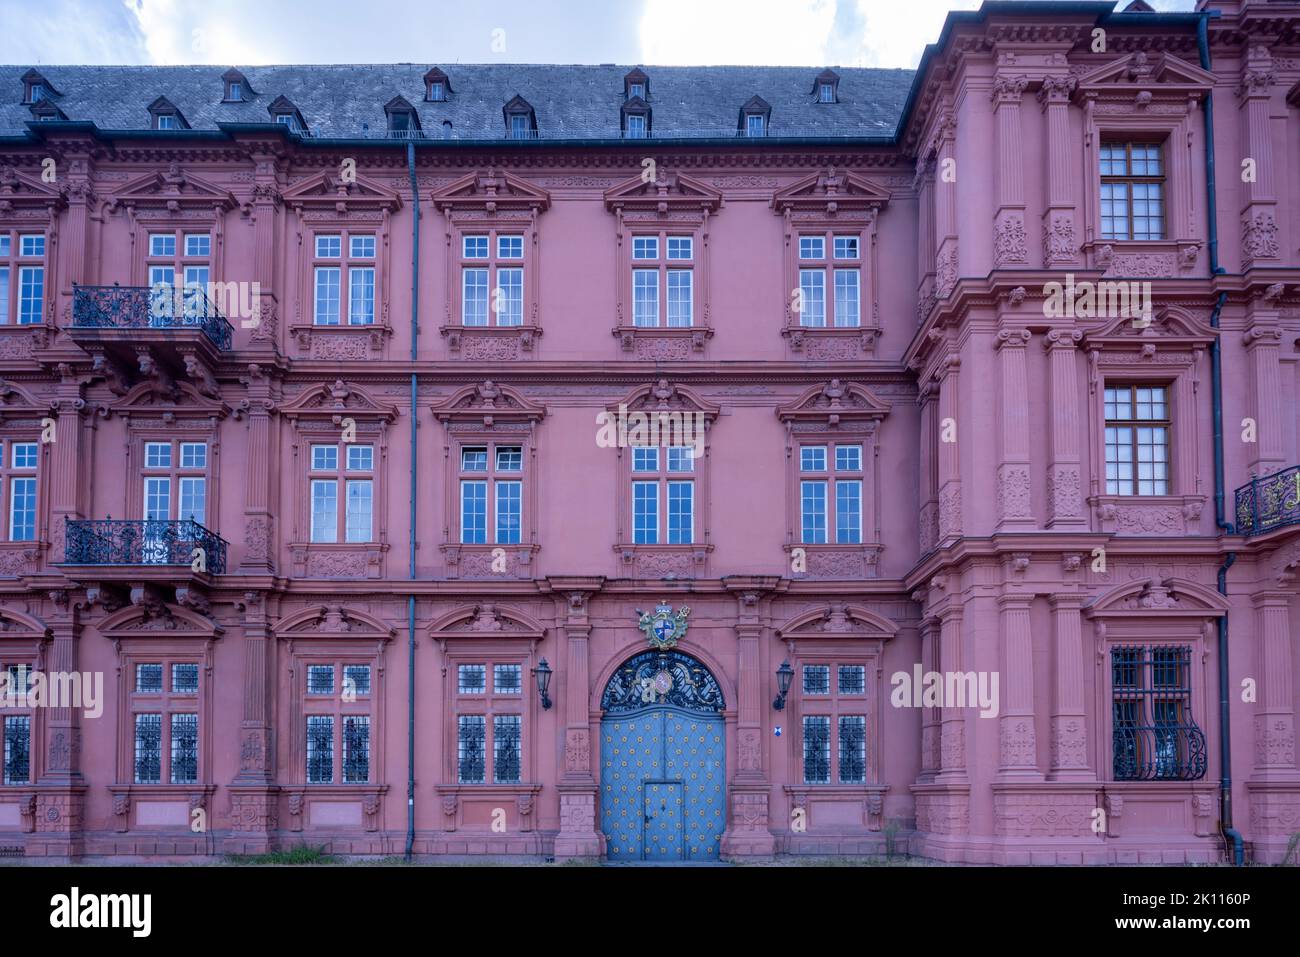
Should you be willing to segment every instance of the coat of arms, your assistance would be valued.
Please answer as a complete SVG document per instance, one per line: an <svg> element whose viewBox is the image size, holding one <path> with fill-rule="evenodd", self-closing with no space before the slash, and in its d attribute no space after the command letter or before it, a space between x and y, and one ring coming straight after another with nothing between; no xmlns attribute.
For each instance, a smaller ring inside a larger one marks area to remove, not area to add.
<svg viewBox="0 0 1300 957"><path fill-rule="evenodd" d="M650 646L662 650L674 647L687 631L687 618L691 610L683 605L675 614L670 605L665 602L657 605L653 614L636 609L639 616L638 627L645 635Z"/></svg>

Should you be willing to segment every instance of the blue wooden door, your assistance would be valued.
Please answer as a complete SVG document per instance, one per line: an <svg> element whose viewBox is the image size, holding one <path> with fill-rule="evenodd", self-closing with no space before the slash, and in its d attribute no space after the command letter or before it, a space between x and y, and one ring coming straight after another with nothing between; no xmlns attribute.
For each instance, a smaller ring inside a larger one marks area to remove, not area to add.
<svg viewBox="0 0 1300 957"><path fill-rule="evenodd" d="M601 702L606 715L601 724L601 814L609 861L717 861L725 822L725 736L721 694L711 675L694 659L676 651L647 653L637 656L614 675Z"/></svg>

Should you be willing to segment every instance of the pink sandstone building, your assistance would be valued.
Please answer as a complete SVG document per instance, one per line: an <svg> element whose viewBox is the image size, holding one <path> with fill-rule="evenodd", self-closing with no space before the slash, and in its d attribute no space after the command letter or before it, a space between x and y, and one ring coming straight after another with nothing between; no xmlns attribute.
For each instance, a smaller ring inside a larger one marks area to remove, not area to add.
<svg viewBox="0 0 1300 957"><path fill-rule="evenodd" d="M1155 14L1140 3L995 3L951 16L916 70L614 66L0 67L0 717L4 731L0 849L33 858L170 860L321 844L338 854L679 861L900 853L983 863L1278 862L1300 824L1295 722L1300 693L1300 115L1300 3L1226 0L1192 13Z"/></svg>

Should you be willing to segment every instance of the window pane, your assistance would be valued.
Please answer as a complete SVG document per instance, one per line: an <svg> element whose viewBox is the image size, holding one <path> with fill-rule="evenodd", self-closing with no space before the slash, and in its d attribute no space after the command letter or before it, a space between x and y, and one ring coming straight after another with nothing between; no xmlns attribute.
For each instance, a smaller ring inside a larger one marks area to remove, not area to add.
<svg viewBox="0 0 1300 957"><path fill-rule="evenodd" d="M30 741L31 735L30 716L5 716L4 721L4 759L3 784L27 784L30 780Z"/></svg>
<svg viewBox="0 0 1300 957"><path fill-rule="evenodd" d="M487 472L488 466L487 447L463 447L461 455L461 470L465 472Z"/></svg>
<svg viewBox="0 0 1300 957"><path fill-rule="evenodd" d="M861 505L862 485L860 481L836 481L836 541L841 544L857 544L861 542Z"/></svg>
<svg viewBox="0 0 1300 957"><path fill-rule="evenodd" d="M335 235L318 235L316 238L316 258L339 258L341 255L341 236Z"/></svg>
<svg viewBox="0 0 1300 957"><path fill-rule="evenodd" d="M373 446L367 445L348 445L347 450L347 470L352 471L373 471Z"/></svg>
<svg viewBox="0 0 1300 957"><path fill-rule="evenodd" d="M188 784L198 782L198 714L174 713L170 717L170 779L172 784Z"/></svg>
<svg viewBox="0 0 1300 957"><path fill-rule="evenodd" d="M825 446L803 446L800 451L800 471L826 472L827 450Z"/></svg>
<svg viewBox="0 0 1300 957"><path fill-rule="evenodd" d="M494 306L499 326L517 326L523 323L523 268L499 268L497 272L498 292Z"/></svg>
<svg viewBox="0 0 1300 957"><path fill-rule="evenodd" d="M486 725L484 716L460 716L458 720L458 783L485 783L485 749Z"/></svg>
<svg viewBox="0 0 1300 957"><path fill-rule="evenodd" d="M825 270L800 270L801 305L800 322L802 326L820 327L825 325Z"/></svg>
<svg viewBox="0 0 1300 957"><path fill-rule="evenodd" d="M633 259L640 260L653 260L658 259L658 237L650 237L640 236L633 238Z"/></svg>
<svg viewBox="0 0 1300 957"><path fill-rule="evenodd" d="M206 443L192 443L186 442L180 444L180 463L182 468L190 468L199 469L206 468L207 462L207 448Z"/></svg>
<svg viewBox="0 0 1300 957"><path fill-rule="evenodd" d="M633 482L634 544L658 544L658 482Z"/></svg>
<svg viewBox="0 0 1300 957"><path fill-rule="evenodd" d="M373 485L371 480L350 480L346 483L347 489L346 537L347 542L370 542L372 538Z"/></svg>
<svg viewBox="0 0 1300 957"><path fill-rule="evenodd" d="M498 259L522 259L524 254L523 236L498 236Z"/></svg>
<svg viewBox="0 0 1300 957"><path fill-rule="evenodd" d="M365 259L375 258L376 242L374 235L354 235L349 238L350 258Z"/></svg>
<svg viewBox="0 0 1300 957"><path fill-rule="evenodd" d="M485 665L479 664L463 664L458 666L458 691L462 694L482 694L486 692Z"/></svg>
<svg viewBox="0 0 1300 957"><path fill-rule="evenodd" d="M484 326L488 324L488 269L472 268L463 271L463 324L469 326Z"/></svg>
<svg viewBox="0 0 1300 957"><path fill-rule="evenodd" d="M171 667L171 691L175 694L190 694L197 693L198 687L199 665L191 663L174 663Z"/></svg>
<svg viewBox="0 0 1300 957"><path fill-rule="evenodd" d="M835 283L835 326L840 327L856 327L860 325L860 303L859 290L860 274L858 270L837 269L834 273Z"/></svg>
<svg viewBox="0 0 1300 957"><path fill-rule="evenodd" d="M20 257L27 258L41 257L45 255L46 249L46 237L42 234L24 234L19 237Z"/></svg>
<svg viewBox="0 0 1300 957"><path fill-rule="evenodd" d="M9 267L5 266L0 266L0 324L7 324L9 321L9 306L10 272Z"/></svg>
<svg viewBox="0 0 1300 957"><path fill-rule="evenodd" d="M364 783L369 781L369 766L370 720L368 716L348 715L343 717L343 783Z"/></svg>
<svg viewBox="0 0 1300 957"><path fill-rule="evenodd" d="M312 502L312 525L311 529L312 541L328 543L337 541L337 482L332 480L315 480L311 482Z"/></svg>
<svg viewBox="0 0 1300 957"><path fill-rule="evenodd" d="M334 679L335 669L333 665L309 665L307 669L307 694L316 695L332 695L334 691Z"/></svg>
<svg viewBox="0 0 1300 957"><path fill-rule="evenodd" d="M338 447L331 445L313 445L311 449L312 459L311 470L316 471L333 471L338 469Z"/></svg>
<svg viewBox="0 0 1300 957"><path fill-rule="evenodd" d="M169 234L149 234L149 256L154 257L174 257L176 253L176 236Z"/></svg>
<svg viewBox="0 0 1300 957"><path fill-rule="evenodd" d="M803 721L803 774L805 783L830 783L830 762L829 737L830 719L826 716L804 716Z"/></svg>
<svg viewBox="0 0 1300 957"><path fill-rule="evenodd" d="M633 270L633 313L634 325L640 327L652 327L658 325L658 270Z"/></svg>
<svg viewBox="0 0 1300 957"><path fill-rule="evenodd" d="M838 665L838 694L843 695L860 695L865 693L865 665Z"/></svg>
<svg viewBox="0 0 1300 957"><path fill-rule="evenodd" d="M820 236L801 236L799 242L799 258L805 260L820 260L825 258L825 238Z"/></svg>
<svg viewBox="0 0 1300 957"><path fill-rule="evenodd" d="M209 234L185 234L185 256L190 257L205 257L210 255L211 247L211 242Z"/></svg>
<svg viewBox="0 0 1300 957"><path fill-rule="evenodd" d="M516 783L520 782L521 766L521 717L517 715L498 715L494 717L493 740L494 762L494 783Z"/></svg>
<svg viewBox="0 0 1300 957"><path fill-rule="evenodd" d="M375 271L372 266L362 268L350 268L349 273L349 325L368 325L374 323L375 295Z"/></svg>
<svg viewBox="0 0 1300 957"><path fill-rule="evenodd" d="M482 481L467 481L461 483L461 542L469 544L487 544L487 483Z"/></svg>
<svg viewBox="0 0 1300 957"><path fill-rule="evenodd" d="M693 271L683 269L672 269L667 272L668 288L668 307L667 324L671 327L690 327L693 323Z"/></svg>
<svg viewBox="0 0 1300 957"><path fill-rule="evenodd" d="M678 237L670 236L667 240L667 259L672 260L689 260L693 258L693 237Z"/></svg>
<svg viewBox="0 0 1300 957"><path fill-rule="evenodd" d="M318 267L315 271L315 323L321 325L340 325L340 270L336 267Z"/></svg>
<svg viewBox="0 0 1300 957"><path fill-rule="evenodd" d="M693 542L693 482L668 482L668 544L689 544Z"/></svg>
<svg viewBox="0 0 1300 957"><path fill-rule="evenodd" d="M667 449L667 471L672 472L693 472L694 458L694 448L690 446L672 446Z"/></svg>
<svg viewBox="0 0 1300 957"><path fill-rule="evenodd" d="M828 695L830 691L830 665L803 665L803 693L814 695Z"/></svg>
<svg viewBox="0 0 1300 957"><path fill-rule="evenodd" d="M10 510L9 537L11 541L32 541L36 539L37 483L35 478L13 477L10 482Z"/></svg>
<svg viewBox="0 0 1300 957"><path fill-rule="evenodd" d="M859 238L855 236L835 236L834 241L834 259L859 259Z"/></svg>
<svg viewBox="0 0 1300 957"><path fill-rule="evenodd" d="M334 717L327 715L313 715L307 717L307 782L315 784L333 784L333 767Z"/></svg>
<svg viewBox="0 0 1300 957"><path fill-rule="evenodd" d="M179 481L179 491L178 518L191 520L201 525L206 523L206 479L199 477L182 477Z"/></svg>
<svg viewBox="0 0 1300 957"><path fill-rule="evenodd" d="M801 483L801 516L802 542L806 544L825 544L827 539L827 524L826 505L827 488L825 482L805 481Z"/></svg>
<svg viewBox="0 0 1300 957"><path fill-rule="evenodd" d="M634 447L632 467L634 472L654 472L658 470L658 447Z"/></svg>
<svg viewBox="0 0 1300 957"><path fill-rule="evenodd" d="M163 666L159 664L137 664L135 689L136 693L160 693L162 689Z"/></svg>
<svg viewBox="0 0 1300 957"><path fill-rule="evenodd" d="M494 669L494 694L509 694L516 695L522 693L522 666L517 664L495 664Z"/></svg>
<svg viewBox="0 0 1300 957"><path fill-rule="evenodd" d="M861 465L862 447L855 445L836 446L835 452L836 456L836 471L861 471Z"/></svg>
<svg viewBox="0 0 1300 957"><path fill-rule="evenodd" d="M371 669L369 665L345 665L344 670L344 681L343 690L345 695L352 696L365 696L371 694Z"/></svg>
<svg viewBox="0 0 1300 957"><path fill-rule="evenodd" d="M839 737L839 782L846 784L865 783L866 771L865 716L840 716L838 725Z"/></svg>
<svg viewBox="0 0 1300 957"><path fill-rule="evenodd" d="M37 324L41 322L43 311L44 281L44 267L22 267L19 271L19 287L18 320L19 324Z"/></svg>
<svg viewBox="0 0 1300 957"><path fill-rule="evenodd" d="M147 442L145 446L145 468L169 468L171 464L171 443Z"/></svg>
<svg viewBox="0 0 1300 957"><path fill-rule="evenodd" d="M463 238L463 259L487 259L489 255L488 237L484 235L468 235Z"/></svg>
<svg viewBox="0 0 1300 957"><path fill-rule="evenodd" d="M522 483L517 481L496 482L496 543L501 544L519 544L521 540L522 512Z"/></svg>
<svg viewBox="0 0 1300 957"><path fill-rule="evenodd" d="M161 782L161 714L136 714L135 719L134 782L140 784Z"/></svg>
<svg viewBox="0 0 1300 957"><path fill-rule="evenodd" d="M498 472L517 472L522 471L522 446L501 446L496 449L496 460L495 467Z"/></svg>

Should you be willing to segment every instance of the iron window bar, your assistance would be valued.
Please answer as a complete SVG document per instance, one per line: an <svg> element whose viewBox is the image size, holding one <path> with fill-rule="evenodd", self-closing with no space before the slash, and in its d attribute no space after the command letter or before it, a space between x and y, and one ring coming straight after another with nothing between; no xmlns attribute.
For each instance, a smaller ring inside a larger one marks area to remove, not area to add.
<svg viewBox="0 0 1300 957"><path fill-rule="evenodd" d="M199 329L219 350L230 351L233 343L233 328L200 285L182 284L175 287L175 296L166 310L158 308L162 292L151 286L94 286L73 284L72 328L147 329Z"/></svg>
<svg viewBox="0 0 1300 957"><path fill-rule="evenodd" d="M1192 718L1190 678L1191 670L1191 648L1184 646L1152 645L1124 645L1112 647L1113 776L1117 780L1196 780L1204 777L1207 770L1207 754L1204 734Z"/></svg>

